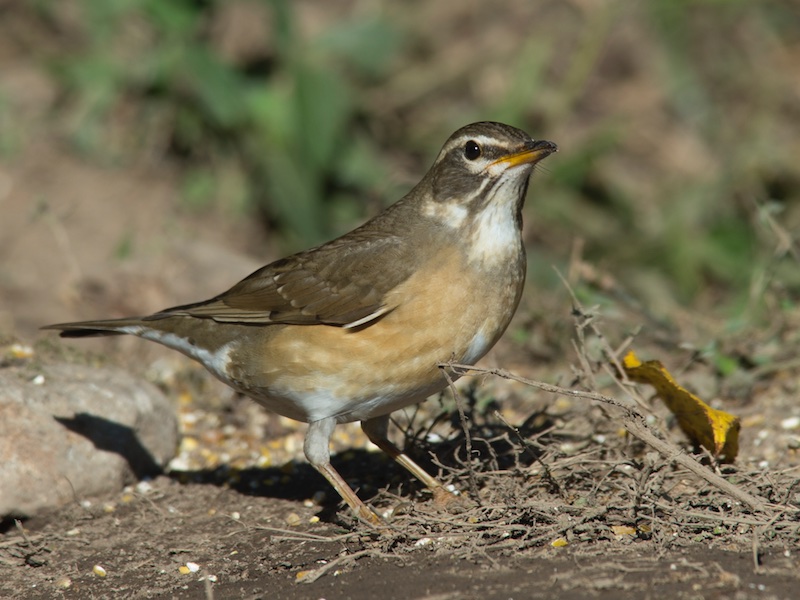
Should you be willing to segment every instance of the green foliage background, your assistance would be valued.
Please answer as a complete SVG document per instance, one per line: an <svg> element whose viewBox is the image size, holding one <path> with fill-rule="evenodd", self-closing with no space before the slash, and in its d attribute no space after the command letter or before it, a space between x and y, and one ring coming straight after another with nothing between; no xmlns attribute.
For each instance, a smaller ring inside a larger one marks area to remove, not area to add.
<svg viewBox="0 0 800 600"><path fill-rule="evenodd" d="M182 173L182 202L194 210L229 209L261 218L266 234L280 234L288 251L336 236L401 195L424 172L443 141L457 127L476 119L502 119L562 147L536 178L527 208L530 241L538 259L532 262L532 280L548 285L554 283L553 263L566 271L577 262L597 266L596 276L578 277L578 292L593 302L622 291L658 313L693 302L723 310L732 327L755 323L771 311L797 308L800 268L796 239L800 226L800 9L791 1L705 0L467 3L433 2L293 2L283 0L37 0L12 7L53 34L46 44L31 49L46 64L60 91L51 119L77 153L117 168L136 162L170 162ZM14 128L14 107L3 101L0 88L0 150L10 158L26 134Z"/></svg>

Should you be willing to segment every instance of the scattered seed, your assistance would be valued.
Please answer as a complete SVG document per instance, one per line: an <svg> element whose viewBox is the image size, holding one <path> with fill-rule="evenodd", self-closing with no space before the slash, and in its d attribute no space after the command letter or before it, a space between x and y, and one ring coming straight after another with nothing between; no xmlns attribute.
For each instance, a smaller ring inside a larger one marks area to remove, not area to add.
<svg viewBox="0 0 800 600"><path fill-rule="evenodd" d="M33 357L34 352L32 347L16 343L15 343L10 346L9 351L9 357L13 359L28 359Z"/></svg>
<svg viewBox="0 0 800 600"><path fill-rule="evenodd" d="M615 525L611 527L613 533L617 536L633 536L637 533L635 528L627 525Z"/></svg>
<svg viewBox="0 0 800 600"><path fill-rule="evenodd" d="M152 484L148 481L144 480L136 484L135 488L138 493L142 494L146 494L152 492L153 488Z"/></svg>
<svg viewBox="0 0 800 600"><path fill-rule="evenodd" d="M781 420L781 427L787 430L791 430L800 428L800 416L794 416Z"/></svg>

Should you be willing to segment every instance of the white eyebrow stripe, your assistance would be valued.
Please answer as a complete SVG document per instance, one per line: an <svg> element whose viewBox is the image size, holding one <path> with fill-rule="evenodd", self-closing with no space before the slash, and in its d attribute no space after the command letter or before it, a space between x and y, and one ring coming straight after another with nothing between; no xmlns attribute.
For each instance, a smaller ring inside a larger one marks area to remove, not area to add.
<svg viewBox="0 0 800 600"><path fill-rule="evenodd" d="M450 145L448 145L444 152L446 152L454 148L458 148L464 146L469 141L474 141L482 147L489 146L497 146L497 139L486 135L479 134L477 135L463 135L453 140Z"/></svg>

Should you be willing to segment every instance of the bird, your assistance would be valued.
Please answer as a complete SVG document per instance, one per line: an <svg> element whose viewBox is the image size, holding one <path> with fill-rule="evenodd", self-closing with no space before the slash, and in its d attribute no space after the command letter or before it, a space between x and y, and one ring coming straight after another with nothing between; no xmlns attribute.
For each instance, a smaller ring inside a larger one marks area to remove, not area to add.
<svg viewBox="0 0 800 600"><path fill-rule="evenodd" d="M419 403L450 385L438 364L450 361L473 365L495 345L510 323L523 293L527 260L522 235L522 213L531 174L538 163L558 150L554 142L533 139L521 129L497 122L485 121L466 125L450 135L427 173L405 196L357 228L329 242L269 263L210 300L173 307L147 316L45 325L66 338L129 334L167 346L203 364L218 379L275 413L308 424L303 447L308 462L327 480L359 519L372 526L384 526L384 521L363 502L330 463L330 439L337 424L359 421L366 437L428 487L436 499L452 498L451 492L387 438L391 412Z"/></svg>

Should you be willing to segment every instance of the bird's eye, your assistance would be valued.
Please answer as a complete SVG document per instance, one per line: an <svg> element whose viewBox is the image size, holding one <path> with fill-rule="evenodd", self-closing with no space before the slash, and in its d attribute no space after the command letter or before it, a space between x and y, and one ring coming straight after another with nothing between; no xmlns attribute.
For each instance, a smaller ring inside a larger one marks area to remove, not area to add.
<svg viewBox="0 0 800 600"><path fill-rule="evenodd" d="M478 158L481 154L481 149L477 142L470 140L466 142L464 149L464 156L469 160L474 160Z"/></svg>

